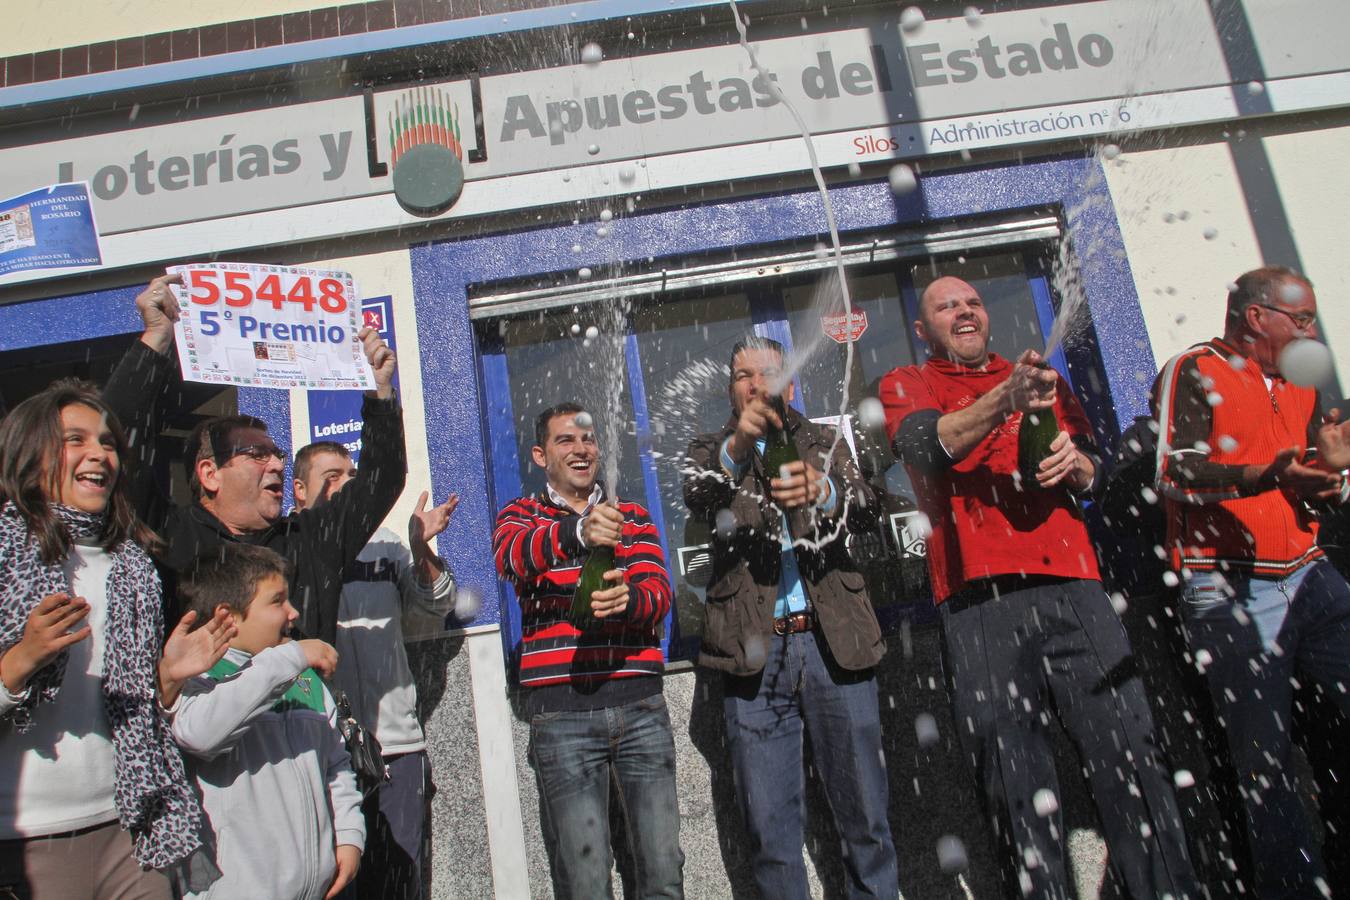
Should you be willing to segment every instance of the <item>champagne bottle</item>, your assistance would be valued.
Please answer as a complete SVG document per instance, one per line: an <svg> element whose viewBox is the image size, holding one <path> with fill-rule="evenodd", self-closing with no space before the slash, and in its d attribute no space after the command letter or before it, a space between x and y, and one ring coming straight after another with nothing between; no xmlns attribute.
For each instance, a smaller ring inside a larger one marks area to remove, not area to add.
<svg viewBox="0 0 1350 900"><path fill-rule="evenodd" d="M781 466L799 461L800 457L796 447L786 429L787 416L785 404L780 396L774 396L769 401L771 406L783 424L782 428L770 427L766 433L764 450L761 457L766 476L770 479L779 478Z"/></svg>
<svg viewBox="0 0 1350 900"><path fill-rule="evenodd" d="M597 591L603 590L611 585L604 580L604 573L615 568L614 547L600 546L592 549L580 572L568 617L572 625L579 630L584 631L596 624L591 607L592 595Z"/></svg>
<svg viewBox="0 0 1350 900"><path fill-rule="evenodd" d="M1041 463L1051 454L1051 446L1060 431L1060 427L1054 408L1023 413L1018 436L1018 465L1022 478L1022 489L1027 490L1040 487L1036 477Z"/></svg>

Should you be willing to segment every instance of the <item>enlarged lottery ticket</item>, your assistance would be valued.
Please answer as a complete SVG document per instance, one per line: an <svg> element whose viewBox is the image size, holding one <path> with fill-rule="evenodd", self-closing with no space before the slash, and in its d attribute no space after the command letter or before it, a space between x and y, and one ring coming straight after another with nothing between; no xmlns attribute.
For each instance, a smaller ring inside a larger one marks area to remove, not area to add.
<svg viewBox="0 0 1350 900"><path fill-rule="evenodd" d="M374 389L374 378L356 335L363 325L360 303L352 277L347 272L237 263L215 263L172 267L167 271L182 275L184 284L172 286L183 313L176 325L180 365L187 381L257 387L345 390Z"/></svg>
<svg viewBox="0 0 1350 900"><path fill-rule="evenodd" d="M0 212L0 253L7 252L37 245L30 208L26 205L11 208Z"/></svg>

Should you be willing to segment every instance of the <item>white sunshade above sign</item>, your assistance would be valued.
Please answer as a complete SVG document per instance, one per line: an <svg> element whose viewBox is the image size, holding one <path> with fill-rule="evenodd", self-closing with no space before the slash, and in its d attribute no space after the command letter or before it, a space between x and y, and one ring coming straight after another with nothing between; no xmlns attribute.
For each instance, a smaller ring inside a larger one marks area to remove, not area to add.
<svg viewBox="0 0 1350 900"><path fill-rule="evenodd" d="M402 141L437 141L456 148L464 162L465 190L443 218L468 218L516 209L803 170L808 159L788 112L770 93L740 45L730 44L483 78L478 99L467 80L379 92L374 96L373 135L359 96L61 140L0 151L0 162L10 194L64 180L89 181L108 267L389 229L422 221L398 207L385 166ZM811 129L823 165L834 166L1221 120L1240 115L1228 69L1205 0L1103 0L934 21L908 32L888 18L867 27L754 42L759 58ZM1350 75L1314 75L1315 86L1268 90L1273 110L1350 102ZM482 119L482 147L476 137L475 117ZM1338 17L1327 28L1348 30Z"/></svg>

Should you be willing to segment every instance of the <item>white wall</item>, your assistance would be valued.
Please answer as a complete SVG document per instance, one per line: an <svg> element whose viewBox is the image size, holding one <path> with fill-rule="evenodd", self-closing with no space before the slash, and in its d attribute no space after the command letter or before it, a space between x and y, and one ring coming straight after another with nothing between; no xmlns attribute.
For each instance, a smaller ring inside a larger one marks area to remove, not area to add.
<svg viewBox="0 0 1350 900"><path fill-rule="evenodd" d="M1186 347L1222 333L1227 284L1241 273L1261 264L1256 240L1227 144L1221 142L1193 146L1126 152L1105 168L1153 351L1158 366ZM1218 232L1212 239L1205 238L1207 227Z"/></svg>
<svg viewBox="0 0 1350 900"><path fill-rule="evenodd" d="M1345 164L1350 158L1350 126L1268 136L1262 138L1288 216L1293 226L1304 272L1312 281L1319 299L1318 309L1322 325L1322 335L1336 359L1343 390L1350 389L1350 255L1346 249L1347 229L1350 225L1350 178L1346 177Z"/></svg>
<svg viewBox="0 0 1350 900"><path fill-rule="evenodd" d="M1191 145L1128 151L1106 166L1107 178L1139 295L1152 349L1159 364L1186 347L1221 333L1226 285L1239 274L1263 263L1250 213L1228 144L1217 139ZM1265 135L1262 123L1248 123L1245 140L1263 142L1305 271L1317 288L1324 338L1336 358L1343 380L1350 374L1350 306L1340 300L1350 291L1350 261L1344 249L1344 231L1350 204L1350 181L1338 173L1343 160L1350 158L1350 126ZM1215 229L1212 238L1206 238L1206 229Z"/></svg>

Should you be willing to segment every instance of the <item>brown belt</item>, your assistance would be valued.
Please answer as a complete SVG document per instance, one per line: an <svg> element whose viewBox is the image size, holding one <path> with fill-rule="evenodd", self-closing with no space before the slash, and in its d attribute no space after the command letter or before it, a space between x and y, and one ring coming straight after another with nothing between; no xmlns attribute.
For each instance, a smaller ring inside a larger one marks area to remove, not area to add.
<svg viewBox="0 0 1350 900"><path fill-rule="evenodd" d="M774 619L773 628L775 635L784 635L807 632L814 628L814 616L810 611L793 612L786 616Z"/></svg>

